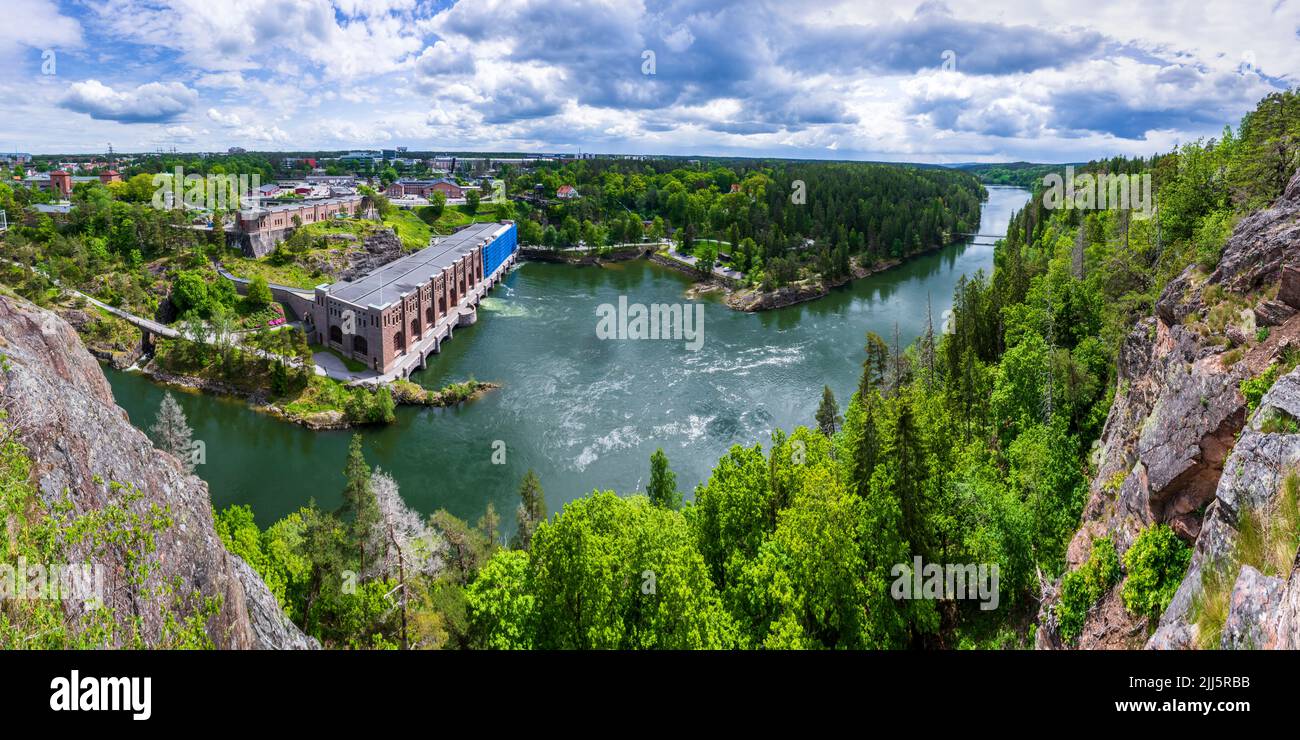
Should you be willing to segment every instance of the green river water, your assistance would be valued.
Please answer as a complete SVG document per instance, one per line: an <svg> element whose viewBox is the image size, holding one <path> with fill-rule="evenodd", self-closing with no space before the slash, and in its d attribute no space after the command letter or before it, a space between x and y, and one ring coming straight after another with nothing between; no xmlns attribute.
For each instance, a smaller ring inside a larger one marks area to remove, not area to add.
<svg viewBox="0 0 1300 740"><path fill-rule="evenodd" d="M644 488L653 449L663 447L687 497L731 445L767 444L772 430L812 424L823 384L831 387L843 407L857 383L866 331L891 337L895 323L905 343L924 330L929 299L937 332L959 276L992 269L993 248L983 239L950 247L848 285L819 300L771 312L749 314L732 311L710 296L704 299L704 341L694 352L683 341L598 339L596 307L604 303L685 303L689 277L643 260L597 267L523 263L480 305L478 324L460 330L413 380L431 388L472 376L503 385L480 399L456 409L399 408L397 424L362 431L368 461L394 475L407 502L427 515L440 507L473 522L493 501L507 531L512 529L517 486L528 467L539 473L550 511L596 488L630 492ZM331 508L341 501L342 469L351 432L315 432L251 411L240 401L182 393L176 395L207 455L197 473L208 482L215 507L249 503L264 527L313 498ZM118 402L140 428L151 424L165 391L138 374L105 369ZM1025 204L1026 190L991 186L979 233L1004 235L1011 213ZM494 452L504 445L505 464L494 464Z"/></svg>

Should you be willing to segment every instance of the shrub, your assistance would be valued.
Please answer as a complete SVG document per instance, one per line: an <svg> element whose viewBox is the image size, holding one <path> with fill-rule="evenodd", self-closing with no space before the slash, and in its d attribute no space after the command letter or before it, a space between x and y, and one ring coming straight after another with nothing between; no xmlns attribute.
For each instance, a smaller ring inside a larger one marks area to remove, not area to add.
<svg viewBox="0 0 1300 740"><path fill-rule="evenodd" d="M1225 242L1231 233L1234 220L1231 214L1225 211L1217 211L1209 214L1203 218L1193 234L1193 239L1196 249L1197 262L1207 272L1215 269L1219 262Z"/></svg>
<svg viewBox="0 0 1300 740"><path fill-rule="evenodd" d="M1137 616L1158 617L1168 605L1181 581L1191 557L1191 550L1167 525L1159 524L1144 530L1125 554L1124 562L1128 575L1123 588L1123 600L1128 611Z"/></svg>
<svg viewBox="0 0 1300 740"><path fill-rule="evenodd" d="M1279 374L1279 366L1272 365L1259 375L1259 376L1241 381L1239 387L1241 392L1246 399L1249 413L1253 413L1258 407L1263 397L1272 386Z"/></svg>
<svg viewBox="0 0 1300 740"><path fill-rule="evenodd" d="M1073 643L1079 635L1089 611L1118 580L1120 573L1118 558L1113 542L1109 537L1094 540L1088 560L1073 571L1069 572L1063 577L1060 598L1055 608L1059 634L1066 643Z"/></svg>
<svg viewBox="0 0 1300 740"><path fill-rule="evenodd" d="M273 297L267 281L265 277L260 275L254 275L251 279L248 286L247 297L248 304L255 309L265 308L271 305Z"/></svg>
<svg viewBox="0 0 1300 740"><path fill-rule="evenodd" d="M206 317L210 315L211 309L211 302L208 292L208 286L201 273L194 271L184 271L179 274L173 286L170 296L178 315L184 315L192 311L201 316Z"/></svg>

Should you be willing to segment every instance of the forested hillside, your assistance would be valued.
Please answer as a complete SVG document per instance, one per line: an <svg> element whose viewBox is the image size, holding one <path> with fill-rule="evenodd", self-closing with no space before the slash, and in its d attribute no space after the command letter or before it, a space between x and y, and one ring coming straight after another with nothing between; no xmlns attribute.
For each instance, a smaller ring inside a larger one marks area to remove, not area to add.
<svg viewBox="0 0 1300 740"><path fill-rule="evenodd" d="M512 193L541 194L521 216L520 235L525 243L555 247L584 243L592 246L641 240L643 221L651 222L650 237L672 236L683 251L712 260L721 248L733 257L732 265L756 282L780 287L807 272L831 278L849 274L851 257L866 265L945 245L978 225L983 190L974 177L957 171L874 164L744 160L711 162L708 169L675 160L634 161L603 159L544 166L509 181ZM551 198L563 185L575 186L580 197L564 200Z"/></svg>

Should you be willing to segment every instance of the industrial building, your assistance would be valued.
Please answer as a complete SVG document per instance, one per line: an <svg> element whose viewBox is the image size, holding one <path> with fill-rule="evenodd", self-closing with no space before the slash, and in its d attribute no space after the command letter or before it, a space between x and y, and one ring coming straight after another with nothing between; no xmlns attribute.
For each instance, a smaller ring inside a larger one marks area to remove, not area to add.
<svg viewBox="0 0 1300 740"><path fill-rule="evenodd" d="M387 264L354 281L317 286L306 328L313 342L325 345L382 374L404 377L427 364L428 355L439 352L442 341L451 337L455 327L470 324L476 320L476 305L516 260L517 234L513 221L473 224L428 247Z"/></svg>

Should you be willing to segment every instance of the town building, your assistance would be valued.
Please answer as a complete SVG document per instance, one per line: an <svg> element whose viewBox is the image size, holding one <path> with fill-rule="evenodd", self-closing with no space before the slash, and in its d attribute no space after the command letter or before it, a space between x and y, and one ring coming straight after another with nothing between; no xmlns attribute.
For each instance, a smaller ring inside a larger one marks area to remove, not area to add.
<svg viewBox="0 0 1300 740"><path fill-rule="evenodd" d="M52 192L59 197L65 199L70 197L74 186L79 183L88 182L99 182L101 177L74 175L65 170L56 170L47 174L31 173L24 178L23 184L28 187Z"/></svg>
<svg viewBox="0 0 1300 740"><path fill-rule="evenodd" d="M389 263L356 280L318 286L305 326L312 341L326 346L382 374L406 377L414 370L427 366L427 356L440 351L441 342L451 337L455 327L474 323L477 303L515 261L517 246L516 225L512 222L474 223L426 248Z"/></svg>
<svg viewBox="0 0 1300 740"><path fill-rule="evenodd" d="M270 253L276 244L286 236L289 229L340 217L351 217L360 215L363 199L360 195L313 199L258 206L240 210L236 222L236 237L245 253L253 257L261 257Z"/></svg>
<svg viewBox="0 0 1300 740"><path fill-rule="evenodd" d="M572 185L565 184L559 187L557 190L556 196L561 199L575 199L580 197L578 190Z"/></svg>
<svg viewBox="0 0 1300 740"><path fill-rule="evenodd" d="M449 199L457 199L465 197L465 191L475 188L471 186L463 186L450 179L423 180L408 179L396 181L389 186L384 193L390 197L399 198L419 197L427 199L435 192L441 192Z"/></svg>
<svg viewBox="0 0 1300 740"><path fill-rule="evenodd" d="M49 184L50 190L58 193L61 197L66 198L70 197L72 190L72 176L67 170L54 170L49 175Z"/></svg>

